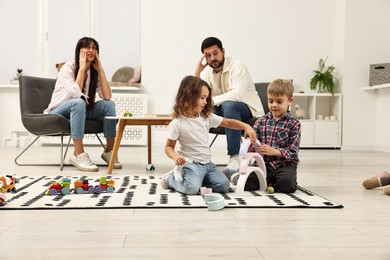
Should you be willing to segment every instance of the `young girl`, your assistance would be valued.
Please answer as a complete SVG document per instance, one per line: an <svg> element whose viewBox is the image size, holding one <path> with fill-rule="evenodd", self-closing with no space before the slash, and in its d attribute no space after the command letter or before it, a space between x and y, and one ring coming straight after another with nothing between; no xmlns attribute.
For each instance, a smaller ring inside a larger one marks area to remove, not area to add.
<svg viewBox="0 0 390 260"><path fill-rule="evenodd" d="M169 131L165 149L167 156L173 160L175 165L182 166L181 171L175 174L173 169L162 177L161 185L165 189L170 188L185 194L198 194L201 187L212 188L213 192L218 192L223 193L229 191L230 183L226 176L219 170L215 164L211 162L211 152L209 146L209 129L217 127L220 125L226 128L238 130L245 130L245 136L249 136L252 142L256 142L256 134L251 126L240 121L232 119L227 119L216 115L212 113L213 105L211 97L212 95L210 86L204 81L199 78L192 76L187 76L182 80L176 97L172 115L173 119L169 126ZM178 140L180 145L176 153L175 147Z"/></svg>
<svg viewBox="0 0 390 260"><path fill-rule="evenodd" d="M98 167L92 163L88 155L84 150L83 140L85 124L85 119L96 120L103 120L103 129L107 142L106 150L102 153L101 157L108 165L116 136L116 120L104 120L105 116L115 116L116 114L114 101L110 100L112 93L99 57L99 44L94 38L84 37L79 40L75 49L75 59L64 64L59 73L49 106L43 113L58 114L62 115L70 120L71 136L73 140L75 150L73 155L70 159L70 163L77 167L80 171L98 171ZM121 164L116 160L114 168L122 168ZM97 93L102 100L95 102L95 97Z"/></svg>

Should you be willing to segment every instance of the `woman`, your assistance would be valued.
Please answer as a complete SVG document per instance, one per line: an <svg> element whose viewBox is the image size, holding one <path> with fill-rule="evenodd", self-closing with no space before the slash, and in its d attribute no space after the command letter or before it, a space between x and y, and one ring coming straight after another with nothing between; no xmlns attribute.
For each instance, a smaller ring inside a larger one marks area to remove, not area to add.
<svg viewBox="0 0 390 260"><path fill-rule="evenodd" d="M116 120L108 120L104 118L107 116L116 116L114 101L110 100L112 95L110 86L109 85L99 57L99 44L94 38L84 37L79 40L76 46L75 53L75 59L64 64L59 73L49 106L43 113L58 114L62 115L70 120L71 136L73 140L75 150L69 161L73 165L82 171L98 171L98 167L92 163L88 155L84 150L83 142L85 123L86 120L103 120L103 127L104 135L107 141L106 149L102 153L101 157L108 165L116 136ZM123 168L116 157L114 169ZM101 100L94 102L97 93Z"/></svg>

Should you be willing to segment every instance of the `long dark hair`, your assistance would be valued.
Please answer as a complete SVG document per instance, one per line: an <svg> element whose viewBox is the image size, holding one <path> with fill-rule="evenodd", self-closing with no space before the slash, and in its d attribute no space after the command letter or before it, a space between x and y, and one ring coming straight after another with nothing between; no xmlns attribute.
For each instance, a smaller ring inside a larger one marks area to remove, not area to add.
<svg viewBox="0 0 390 260"><path fill-rule="evenodd" d="M89 103L87 107L89 110L93 109L95 102L96 91L99 79L98 78L98 73L93 66L90 66L90 83L88 95L89 99L88 101ZM89 47L89 46L92 41L96 47L97 53L99 53L99 46L98 42L94 39L89 37L84 37L80 39L76 45L75 52L75 77L76 79L78 74L79 68L79 62L80 52L81 48Z"/></svg>
<svg viewBox="0 0 390 260"><path fill-rule="evenodd" d="M209 91L209 95L206 99L207 103L201 113L201 117L207 118L212 112L213 107L212 94L212 90L210 86L203 80L197 77L191 76L186 76L181 82L178 92L176 96L175 103L173 110L172 117L177 118L182 115L183 116L187 116L196 106L199 98L201 94L202 87L207 87Z"/></svg>

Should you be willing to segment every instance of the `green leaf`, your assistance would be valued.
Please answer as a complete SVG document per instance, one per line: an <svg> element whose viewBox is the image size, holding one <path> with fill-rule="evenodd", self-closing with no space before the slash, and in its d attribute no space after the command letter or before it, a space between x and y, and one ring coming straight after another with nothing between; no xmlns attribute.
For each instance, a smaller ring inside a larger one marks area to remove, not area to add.
<svg viewBox="0 0 390 260"><path fill-rule="evenodd" d="M318 63L318 70L313 70L314 75L310 81L310 88L313 89L318 89L319 92L326 91L330 93L334 94L335 84L335 82L338 83L338 81L334 73L335 69L334 65L326 67L326 62L327 58L325 59L320 59Z"/></svg>

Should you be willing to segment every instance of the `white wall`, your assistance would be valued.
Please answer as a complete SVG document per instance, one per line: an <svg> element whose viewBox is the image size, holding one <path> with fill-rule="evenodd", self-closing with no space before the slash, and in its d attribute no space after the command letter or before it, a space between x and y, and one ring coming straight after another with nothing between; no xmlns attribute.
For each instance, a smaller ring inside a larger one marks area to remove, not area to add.
<svg viewBox="0 0 390 260"><path fill-rule="evenodd" d="M313 69L317 69L318 59L327 57L330 65L336 60L335 37L335 5L336 1L322 0L286 0L282 1L260 0L216 0L212 1L204 0L191 1L173 0L156 1L152 0L142 0L141 5L141 61L143 68L142 81L148 92L150 112L161 113L170 113L174 98L181 79L186 75L193 74L196 63L201 55L200 46L203 39L209 36L215 36L221 39L225 47L226 55L242 60L249 68L255 82L268 81L278 78L284 78L293 79L297 91L302 90L310 92L309 83ZM161 142L165 134L155 135L154 142ZM217 144L224 145L225 137L220 137Z"/></svg>
<svg viewBox="0 0 390 260"><path fill-rule="evenodd" d="M65 62L74 58L74 49L78 39L85 36L95 37L100 44L100 54L107 77L110 79L117 69L123 66L140 66L140 42L139 38L140 30L140 0L58 0L54 1L46 0L0 0L0 33L2 37L0 43L1 56L0 71L0 84L9 83L16 73L16 68L22 68L25 75L37 75L53 78L57 76L56 63Z"/></svg>
<svg viewBox="0 0 390 260"><path fill-rule="evenodd" d="M285 1L251 0L236 1L232 0L194 1L167 0L159 2L151 0L143 0L141 11L141 60L143 68L143 81L149 93L151 112L169 112L180 79L185 75L193 73L195 63L200 55L200 43L206 37L212 35L219 37L224 43L227 54L244 61L250 68L254 81L268 81L278 77L294 79L296 89L310 92L309 81L319 58L328 57L328 65L334 64L339 75L340 85L338 90L344 94L343 122L343 149L371 149L390 150L390 138L387 130L390 126L390 120L387 115L390 91L384 90L376 94L366 92L361 89L368 85L369 64L389 62L389 47L390 36L387 32L390 16L388 15L390 2L386 0L367 1L363 0L340 0L336 1L320 0L315 1L307 0Z"/></svg>
<svg viewBox="0 0 390 260"><path fill-rule="evenodd" d="M40 66L37 62L38 58L40 55L40 47L39 42L40 36L39 25L41 13L36 1L26 0L0 0L0 33L1 37L0 44L0 83L10 83L10 81L16 74L16 68L24 68L24 71L36 75L40 72ZM17 8L21 6L24 8Z"/></svg>
<svg viewBox="0 0 390 260"><path fill-rule="evenodd" d="M305 0L293 1L247 0L237 1L233 0L195 1L167 0L162 1L144 0L141 3L141 61L143 68L143 83L146 87L151 101L150 108L152 112L169 112L180 81L185 75L193 74L196 62L201 55L200 46L203 39L209 36L219 37L223 42L227 55L240 59L249 67L254 81L268 81L280 77L293 79L297 89L309 91L309 83L312 72L316 67L319 59L329 57L329 63L333 63L335 59L335 1L323 0L319 1Z"/></svg>
<svg viewBox="0 0 390 260"><path fill-rule="evenodd" d="M388 115L390 91L386 90L381 90L377 92L366 92L361 89L367 87L369 82L369 64L382 63L390 62L390 35L387 33L390 22L389 10L390 12L390 2L386 0L364 1L366 0L346 0L345 28L345 44L344 49L345 69L343 77L344 108L343 141L343 148L348 149L377 149L390 151L390 140L389 136L390 119Z"/></svg>

